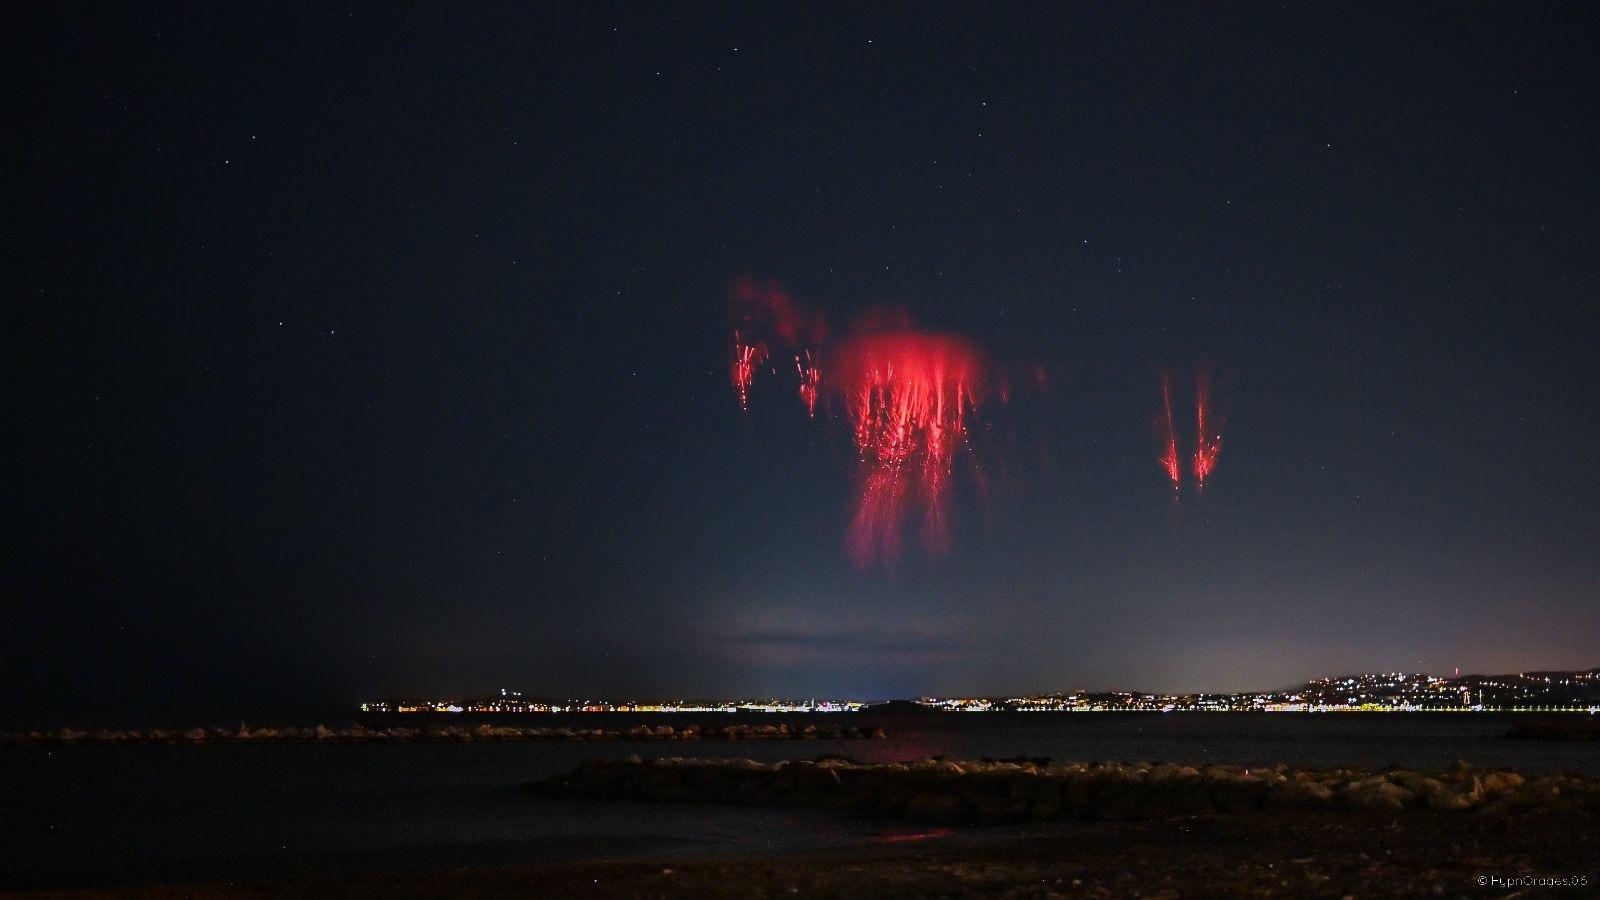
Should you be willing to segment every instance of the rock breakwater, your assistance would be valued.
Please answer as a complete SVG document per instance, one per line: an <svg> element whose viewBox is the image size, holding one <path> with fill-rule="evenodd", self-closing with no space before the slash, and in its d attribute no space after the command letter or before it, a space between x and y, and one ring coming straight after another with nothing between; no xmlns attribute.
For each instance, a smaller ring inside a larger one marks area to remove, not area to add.
<svg viewBox="0 0 1600 900"><path fill-rule="evenodd" d="M1568 773L1528 778L1514 771L1477 769L1461 764L1446 772L1299 769L1283 765L1259 768L1218 765L1196 767L1166 763L1054 763L1039 761L927 761L863 765L840 758L763 763L746 759L721 760L673 758L646 760L635 758L588 761L571 773L546 779L530 786L539 795L617 798L664 802L846 807L881 817L926 822L991 824L1069 820L1133 821L1177 816L1276 810L1341 810L1396 814L1411 810L1431 810L1491 816L1538 809L1600 816L1600 780Z"/></svg>

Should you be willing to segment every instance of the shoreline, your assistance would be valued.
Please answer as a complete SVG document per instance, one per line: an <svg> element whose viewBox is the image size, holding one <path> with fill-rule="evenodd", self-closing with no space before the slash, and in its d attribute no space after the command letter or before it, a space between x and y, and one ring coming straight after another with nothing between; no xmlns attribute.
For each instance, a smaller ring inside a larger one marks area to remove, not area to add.
<svg viewBox="0 0 1600 900"><path fill-rule="evenodd" d="M896 839L815 851L717 857L660 856L629 860L581 859L560 863L250 882L198 882L33 892L17 896L76 898L285 897L565 896L604 898L669 897L780 897L799 896L902 898L967 896L1120 898L1127 897L1467 897L1509 893L1504 885L1514 878L1573 879L1558 895L1586 896L1600 877L1600 834L1561 817L1533 815L1511 821L1427 811L1398 818L1284 810L1261 816L1196 815L1141 822L1057 823L1019 828L933 830Z"/></svg>
<svg viewBox="0 0 1600 900"><path fill-rule="evenodd" d="M252 729L243 725L236 729L198 727L185 730L104 729L84 732L64 727L56 731L0 734L0 746L274 744L337 743L438 743L576 741L700 741L823 740L882 740L888 736L882 727L808 723L794 728L787 722L766 725L732 724L712 726L693 724L680 727L637 725L627 729L543 728L521 728L493 724L373 728L357 725L339 729L317 726Z"/></svg>
<svg viewBox="0 0 1600 900"><path fill-rule="evenodd" d="M157 866L138 874L109 868L68 881L74 888L37 889L59 881L33 876L28 897L390 897L394 896L765 897L804 895L901 898L938 896L1261 897L1482 896L1478 877L1600 877L1600 777L1467 767L1428 771L1385 768L1058 762L1041 757L862 764L837 756L766 763L740 759L594 759L566 773L499 795L518 808L581 822L596 816L642 824L620 832L578 830L545 838L567 842L560 854L494 853L462 832L439 832L426 844L407 847L403 861L377 862L394 847L260 868L265 857L191 869ZM664 835L647 805L703 808L677 815L725 832L736 821L767 837L716 849L695 842L644 850L636 842ZM834 836L808 846L783 843L779 835L792 831ZM473 814L506 815L474 800Z"/></svg>

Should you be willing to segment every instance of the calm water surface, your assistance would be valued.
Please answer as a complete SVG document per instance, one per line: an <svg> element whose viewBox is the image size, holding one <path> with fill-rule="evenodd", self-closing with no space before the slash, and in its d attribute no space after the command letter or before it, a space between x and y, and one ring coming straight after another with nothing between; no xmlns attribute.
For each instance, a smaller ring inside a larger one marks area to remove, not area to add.
<svg viewBox="0 0 1600 900"><path fill-rule="evenodd" d="M827 848L900 838L916 830L825 811L663 806L535 799L519 788L531 780L571 769L589 756L743 756L765 761L836 753L866 762L914 759L943 754L951 758L1049 756L1059 760L1103 760L1444 767L1458 760L1530 771L1573 769L1600 776L1600 749L1595 744L1509 741L1502 737L1513 718L1495 715L1091 714L953 714L876 717L869 713L834 720L884 726L891 738L879 741L665 742L232 746L145 746L0 749L0 888L107 885L167 881L254 879L504 865L555 860ZM516 724L625 728L641 721L657 724L806 721L805 716L609 716L516 718Z"/></svg>

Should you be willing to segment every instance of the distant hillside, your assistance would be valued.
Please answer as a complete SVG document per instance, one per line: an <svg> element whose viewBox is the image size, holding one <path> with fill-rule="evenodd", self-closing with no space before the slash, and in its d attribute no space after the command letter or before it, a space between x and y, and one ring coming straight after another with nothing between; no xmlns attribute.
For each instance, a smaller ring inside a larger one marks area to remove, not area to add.
<svg viewBox="0 0 1600 900"><path fill-rule="evenodd" d="M1417 673L1366 673L1313 680L1293 693L1312 703L1332 705L1417 705L1427 707L1443 705L1481 706L1492 708L1542 706L1575 707L1600 704L1600 668L1580 671L1545 671L1498 675L1472 675L1447 677Z"/></svg>

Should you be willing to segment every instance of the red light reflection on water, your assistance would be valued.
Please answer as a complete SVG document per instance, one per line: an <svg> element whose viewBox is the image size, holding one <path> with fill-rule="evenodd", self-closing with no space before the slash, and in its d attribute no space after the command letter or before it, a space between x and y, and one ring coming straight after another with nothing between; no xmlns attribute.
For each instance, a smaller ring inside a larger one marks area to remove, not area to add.
<svg viewBox="0 0 1600 900"><path fill-rule="evenodd" d="M869 839L874 843L893 844L912 843L945 838L953 834L955 829L949 828L935 828L933 829L901 833L893 833L875 836Z"/></svg>

